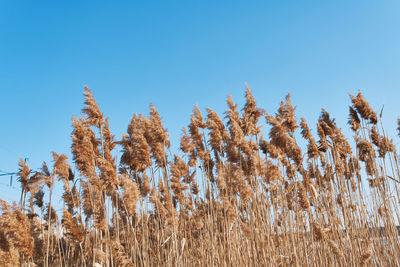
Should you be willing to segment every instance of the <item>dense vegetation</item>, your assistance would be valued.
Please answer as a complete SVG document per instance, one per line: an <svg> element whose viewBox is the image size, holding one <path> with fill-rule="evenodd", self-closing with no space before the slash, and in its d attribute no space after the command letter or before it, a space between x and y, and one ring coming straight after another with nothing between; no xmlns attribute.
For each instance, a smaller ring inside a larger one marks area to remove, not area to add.
<svg viewBox="0 0 400 267"><path fill-rule="evenodd" d="M400 246L397 227L399 215L399 158L392 141L387 137L378 117L360 92L357 96L350 95L349 124L354 134L354 147L327 112L323 109L315 127L317 131L313 134L304 118L298 122L289 94L274 114L269 114L257 106L249 88L245 92L245 106L240 110L229 96L223 119L209 108L204 119L198 107L194 107L188 127L183 130L179 152L172 157L169 138L156 109L151 105L148 117L138 114L133 115L126 133L118 140L110 133L108 121L101 112L90 90L86 86L83 118L73 118L71 168L66 156L54 153L52 166L44 165L35 173L24 161L20 161L19 180L21 184L21 200L19 205L0 201L0 266L8 266L140 266L400 266ZM63 181L63 214L57 214L53 207L53 189L57 180ZM117 150L121 151L117 159Z"/></svg>

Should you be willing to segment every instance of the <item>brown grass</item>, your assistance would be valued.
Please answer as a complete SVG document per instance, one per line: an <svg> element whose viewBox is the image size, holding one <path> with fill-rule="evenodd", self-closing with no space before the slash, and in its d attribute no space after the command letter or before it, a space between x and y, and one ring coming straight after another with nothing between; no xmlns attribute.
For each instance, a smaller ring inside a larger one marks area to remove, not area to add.
<svg viewBox="0 0 400 267"><path fill-rule="evenodd" d="M351 145L327 111L323 110L314 127L310 127L303 117L298 125L289 94L274 115L258 107L248 87L245 94L246 102L241 112L229 96L224 119L209 108L204 118L197 105L193 110L188 127L183 129L179 154L171 155L169 137L154 106L150 106L150 116L135 114L122 138L118 140L111 134L108 123L89 88L85 87L84 118L73 118L72 151L74 167L70 166L65 155L53 154L54 165L49 169L45 163L38 172L34 172L24 161L20 161L19 180L21 184L21 197L19 206L0 201L0 266L294 266L400 266L400 245L397 225L399 221L399 159L392 140L387 137L378 117L361 93L350 95L352 104L349 115L349 124L354 134L355 147ZM52 192L57 181L61 181L64 189L62 199L64 206L62 214L56 214ZM117 159L117 148L123 153Z"/></svg>

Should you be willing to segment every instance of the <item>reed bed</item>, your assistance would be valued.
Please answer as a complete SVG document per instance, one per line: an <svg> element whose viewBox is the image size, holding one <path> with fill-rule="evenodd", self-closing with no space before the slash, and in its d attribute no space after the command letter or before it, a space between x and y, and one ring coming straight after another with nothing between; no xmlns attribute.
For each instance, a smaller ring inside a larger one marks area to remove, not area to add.
<svg viewBox="0 0 400 267"><path fill-rule="evenodd" d="M109 121L100 110L91 90L85 86L85 100L81 118L73 118L71 140L72 160L68 161L67 156L53 152L51 165L44 164L38 171L33 171L24 161L20 161L19 177L21 196L19 205L0 201L0 266L396 266L400 266L399 217L399 158L392 140L387 136L380 119L361 93L350 95L349 124L353 134L351 142L347 139L328 112L323 109L317 123L310 127L304 118L298 119L288 94L275 113L269 113L258 107L250 89L246 87L244 107L240 110L229 95L227 99L227 109L222 118L211 108L203 115L197 105L190 116L190 123L182 132L179 151L172 155L168 133L164 128L159 114L154 106L150 106L149 116L134 114L124 135L119 140L109 131ZM57 182L63 185L63 212L58 215L54 208L53 190Z"/></svg>

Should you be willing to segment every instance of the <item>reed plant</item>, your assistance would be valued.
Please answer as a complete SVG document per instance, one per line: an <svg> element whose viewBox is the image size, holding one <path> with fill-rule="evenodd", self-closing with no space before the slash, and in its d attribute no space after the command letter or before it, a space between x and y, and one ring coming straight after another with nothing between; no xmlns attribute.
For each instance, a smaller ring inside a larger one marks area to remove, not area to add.
<svg viewBox="0 0 400 267"><path fill-rule="evenodd" d="M348 139L327 111L323 109L317 122L310 127L304 118L297 118L289 94L273 114L257 106L250 89L246 87L244 108L239 109L230 95L227 99L227 109L222 118L210 108L204 113L195 105L188 126L183 129L178 151L171 151L169 136L155 107L151 105L149 115L134 114L125 133L119 139L110 133L108 120L101 111L90 89L85 86L83 116L72 120L71 148L72 160L68 162L67 155L52 153L53 163L50 167L45 163L36 173L21 159L19 174L21 196L19 205L0 201L0 266L295 266L400 266L399 217L399 157L393 143L382 126L381 120L359 91L357 95L350 95L349 123L353 136ZM54 208L53 191L56 183L63 184L62 201L64 205L62 214L57 214Z"/></svg>

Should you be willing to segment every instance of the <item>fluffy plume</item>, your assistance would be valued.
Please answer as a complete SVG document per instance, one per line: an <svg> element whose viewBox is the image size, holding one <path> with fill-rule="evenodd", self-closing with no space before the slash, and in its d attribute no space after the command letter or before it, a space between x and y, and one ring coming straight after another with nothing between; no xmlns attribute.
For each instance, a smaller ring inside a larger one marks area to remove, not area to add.
<svg viewBox="0 0 400 267"><path fill-rule="evenodd" d="M150 152L150 148L145 137L145 125L143 121L143 117L135 114L132 118L130 123L128 127L128 135L123 135L121 142L123 149L121 159L121 164L128 166L132 170L136 172L143 172L151 165Z"/></svg>
<svg viewBox="0 0 400 267"><path fill-rule="evenodd" d="M146 124L146 128L145 135L148 145L149 143L151 153L155 161L158 166L166 166L167 162L167 156L165 152L165 147L170 147L170 142L168 137L168 133L163 127L161 119L158 112L152 104L150 107L150 116L149 120L145 120Z"/></svg>
<svg viewBox="0 0 400 267"><path fill-rule="evenodd" d="M370 123L375 124L377 123L377 116L376 114L365 99L363 95L359 92L356 97L355 95L350 94L351 100L353 103L354 108L355 108L361 117L362 118L366 120L369 120Z"/></svg>
<svg viewBox="0 0 400 267"><path fill-rule="evenodd" d="M351 128L354 132L358 131L361 127L360 122L360 120L355 109L351 106L349 108L349 119L348 123L351 127Z"/></svg>
<svg viewBox="0 0 400 267"><path fill-rule="evenodd" d="M123 202L127 213L130 217L136 213L136 207L138 199L140 195L140 192L136 183L131 180L127 175L122 175L121 177L122 183L122 188L124 189L123 198Z"/></svg>
<svg viewBox="0 0 400 267"><path fill-rule="evenodd" d="M95 176L95 159L98 152L98 144L94 132L90 128L86 126L79 120L73 117L73 127L74 129L71 136L72 140L72 144L71 148L73 156L74 161L78 170L86 177Z"/></svg>
<svg viewBox="0 0 400 267"><path fill-rule="evenodd" d="M291 133L295 133L293 132L298 128L295 116L295 109L292 105L291 103L290 94L286 94L285 102L282 101L278 110L277 119L282 121L282 127L287 131Z"/></svg>
<svg viewBox="0 0 400 267"><path fill-rule="evenodd" d="M250 88L246 85L246 92L245 94L246 102L242 111L243 115L243 117L241 121L241 127L243 132L245 136L252 135L256 135L261 132L257 125L260 117L265 113L262 109L258 108L255 100L251 92Z"/></svg>
<svg viewBox="0 0 400 267"><path fill-rule="evenodd" d="M103 120L103 114L101 113L97 103L90 89L86 86L84 86L85 92L84 91L85 103L84 101L85 106L82 110L85 115L87 116L86 121L89 125L94 125L92 126L100 127L101 124Z"/></svg>
<svg viewBox="0 0 400 267"><path fill-rule="evenodd" d="M207 108L207 122L206 120L207 128L210 130L209 135L210 139L209 141L211 146L214 150L218 152L222 152L222 145L225 134L225 127L223 123L216 112L211 109Z"/></svg>

